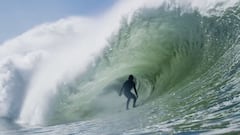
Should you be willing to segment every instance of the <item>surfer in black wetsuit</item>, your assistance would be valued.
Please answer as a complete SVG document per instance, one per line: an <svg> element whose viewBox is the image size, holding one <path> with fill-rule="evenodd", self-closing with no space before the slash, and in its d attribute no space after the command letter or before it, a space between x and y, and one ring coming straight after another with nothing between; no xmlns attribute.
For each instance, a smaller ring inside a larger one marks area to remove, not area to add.
<svg viewBox="0 0 240 135"><path fill-rule="evenodd" d="M129 107L129 103L132 98L134 100L133 105L133 107L136 107L136 101L138 97L138 94L136 88L135 84L136 85L134 81L132 80L134 79L133 75L129 75L129 77L127 81L126 80L122 87L120 91L119 96L123 95L122 94L122 91L124 91L124 94L127 98L127 104L126 108L128 111ZM134 88L136 96L132 93L131 94L131 89Z"/></svg>

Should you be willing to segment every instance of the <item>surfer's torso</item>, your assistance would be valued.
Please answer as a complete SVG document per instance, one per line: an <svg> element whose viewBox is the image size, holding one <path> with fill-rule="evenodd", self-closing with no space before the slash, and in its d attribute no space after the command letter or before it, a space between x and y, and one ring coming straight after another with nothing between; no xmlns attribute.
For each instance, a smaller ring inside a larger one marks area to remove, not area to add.
<svg viewBox="0 0 240 135"><path fill-rule="evenodd" d="M131 89L135 87L135 83L133 81L127 80L124 84L123 88L124 86L124 93L126 94L130 93Z"/></svg>

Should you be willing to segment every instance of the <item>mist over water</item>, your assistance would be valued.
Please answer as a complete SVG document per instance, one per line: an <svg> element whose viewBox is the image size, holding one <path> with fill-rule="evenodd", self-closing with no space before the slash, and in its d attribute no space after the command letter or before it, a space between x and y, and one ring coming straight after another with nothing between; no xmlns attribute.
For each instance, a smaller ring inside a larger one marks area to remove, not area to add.
<svg viewBox="0 0 240 135"><path fill-rule="evenodd" d="M201 133L212 134L235 132L239 131L239 58L239 35L240 15L239 2L234 0L228 1L170 1L162 1L150 0L140 1L121 1L103 15L94 18L72 17L66 18L53 23L41 25L0 46L0 117L5 118L11 123L16 122L27 127L42 126L38 132L54 134L64 129L66 134L74 133L78 134L117 133L135 134L150 133L180 133L197 134ZM118 96L119 89L129 74L134 74L139 94L138 107L129 111L124 111L126 99ZM27 130L12 132L34 134L31 129ZM11 124L0 124L11 128Z"/></svg>

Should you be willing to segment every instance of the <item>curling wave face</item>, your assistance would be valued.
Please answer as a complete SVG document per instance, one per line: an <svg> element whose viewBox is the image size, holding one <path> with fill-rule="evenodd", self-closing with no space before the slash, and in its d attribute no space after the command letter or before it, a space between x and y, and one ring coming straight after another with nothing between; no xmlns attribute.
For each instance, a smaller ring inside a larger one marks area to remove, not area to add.
<svg viewBox="0 0 240 135"><path fill-rule="evenodd" d="M126 17L122 19L122 24L118 33L112 36L109 40L109 44L101 57L96 60L96 64L90 67L84 78L77 79L71 84L63 86L60 91L55 107L55 112L51 122L56 123L69 121L99 118L117 113L122 113L117 111L120 106L124 106L125 102L117 97L117 93L121 87L121 84L129 74L134 74L136 78L138 91L140 96L138 101L141 105L137 110L140 116L146 116L141 123L144 125L153 125L157 124L164 125L169 122L169 128L173 128L177 131L186 130L207 131L216 128L229 128L233 130L238 128L239 118L239 87L239 38L240 12L238 4L233 7L228 8L219 14L203 15L196 10L186 10L183 8L166 5L156 8L144 8L139 10L133 15L132 19L129 23Z"/></svg>
<svg viewBox="0 0 240 135"><path fill-rule="evenodd" d="M104 133L120 133L125 132L134 134L163 132L164 133L199 133L206 132L214 134L235 131L239 131L240 115L239 79L240 67L239 59L240 55L240 12L239 3L222 9L224 2L215 5L204 13L199 10L171 3L165 3L159 7L151 8L143 8L136 10L131 17L123 17L118 32L109 37L107 46L100 55L86 68L85 72L80 74L69 82L60 83L53 89L56 89L55 94L51 99L44 115L44 120L46 125L56 125L60 127L69 122L82 121L83 125L77 122L72 125L80 129L89 123L94 127L87 127L89 131L98 131ZM117 95L121 86L129 74L134 74L139 96L138 102L138 107L129 111L125 111L125 99Z"/></svg>

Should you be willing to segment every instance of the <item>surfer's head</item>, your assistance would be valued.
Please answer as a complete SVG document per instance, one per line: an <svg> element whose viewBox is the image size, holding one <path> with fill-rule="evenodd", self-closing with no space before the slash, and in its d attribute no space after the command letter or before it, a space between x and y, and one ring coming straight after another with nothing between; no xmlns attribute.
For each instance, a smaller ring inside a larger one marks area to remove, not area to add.
<svg viewBox="0 0 240 135"><path fill-rule="evenodd" d="M132 80L131 81L134 79L133 75L129 75L128 80Z"/></svg>

